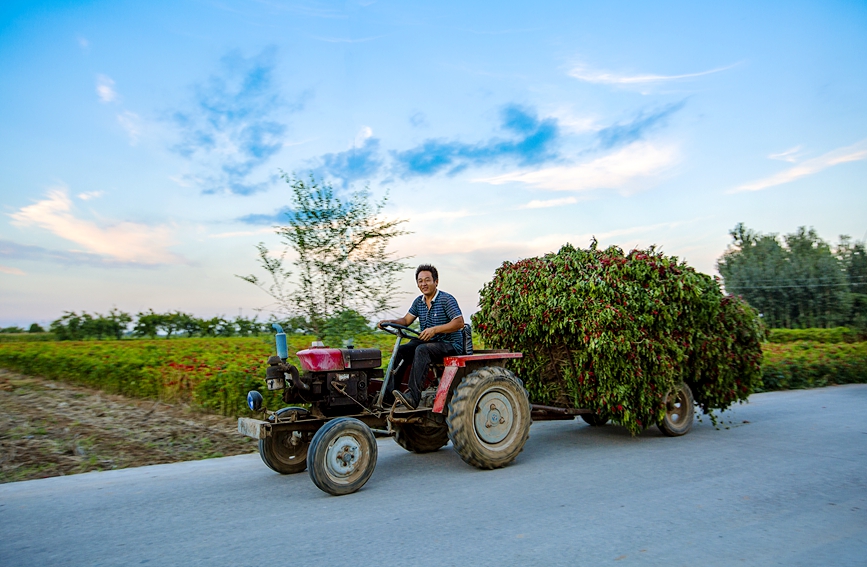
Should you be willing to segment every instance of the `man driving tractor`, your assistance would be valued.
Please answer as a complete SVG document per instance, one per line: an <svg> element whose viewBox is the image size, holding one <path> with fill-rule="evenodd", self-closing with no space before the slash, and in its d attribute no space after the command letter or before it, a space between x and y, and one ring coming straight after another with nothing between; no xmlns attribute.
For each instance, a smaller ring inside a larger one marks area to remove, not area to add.
<svg viewBox="0 0 867 567"><path fill-rule="evenodd" d="M423 264L417 267L415 274L417 285L422 294L414 300L407 314L400 319L380 321L378 326L388 322L409 327L418 317L421 331L418 337L399 347L393 367L398 369L386 392L387 399L389 391L398 402L411 409L416 409L421 399L421 388L430 363L441 363L446 356L464 354L463 332L464 320L458 304L454 296L438 289L438 271L433 265ZM398 390L406 369L412 363L407 392L403 393Z"/></svg>

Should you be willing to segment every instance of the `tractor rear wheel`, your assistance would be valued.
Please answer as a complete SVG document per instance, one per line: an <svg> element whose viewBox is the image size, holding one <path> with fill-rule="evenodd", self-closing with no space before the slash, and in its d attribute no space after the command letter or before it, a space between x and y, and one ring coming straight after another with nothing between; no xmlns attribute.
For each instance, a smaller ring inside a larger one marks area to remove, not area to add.
<svg viewBox="0 0 867 567"><path fill-rule="evenodd" d="M686 383L682 383L667 395L664 401L666 407L666 411L665 415L658 425L663 434L667 436L680 436L689 432L692 427L694 419L694 399L690 388Z"/></svg>
<svg viewBox="0 0 867 567"><path fill-rule="evenodd" d="M258 445L261 458L268 467L281 474L292 474L303 472L307 466L307 454L309 443L309 434L284 430L280 430L265 439L260 439ZM299 417L307 416L307 410L299 407L287 407L276 412L279 418L289 418L293 412ZM273 422L273 417L268 419Z"/></svg>
<svg viewBox="0 0 867 567"><path fill-rule="evenodd" d="M368 481L374 470L377 459L377 444L373 433L369 427L358 419L347 417L342 417L331 420L321 427L314 436L310 444L307 459L309 467L308 471L311 479L318 488L333 495L343 495L352 493L358 490Z"/></svg>
<svg viewBox="0 0 867 567"><path fill-rule="evenodd" d="M449 431L446 425L425 426L414 424L394 425L395 433L394 438L398 445L411 452L420 453L434 452L438 450L449 442Z"/></svg>
<svg viewBox="0 0 867 567"><path fill-rule="evenodd" d="M450 438L456 451L465 462L482 469L500 468L512 462L521 451L528 437L531 420L531 409L527 393L520 379L513 372L501 367L486 367L475 371L464 377L458 386L449 405L448 426Z"/></svg>

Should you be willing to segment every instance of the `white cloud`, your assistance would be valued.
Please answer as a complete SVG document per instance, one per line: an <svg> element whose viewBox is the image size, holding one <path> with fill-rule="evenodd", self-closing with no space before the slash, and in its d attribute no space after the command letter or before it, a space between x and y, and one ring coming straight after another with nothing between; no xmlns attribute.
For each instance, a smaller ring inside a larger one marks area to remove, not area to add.
<svg viewBox="0 0 867 567"><path fill-rule="evenodd" d="M77 195L78 198L85 201L97 198L103 195L105 193L102 191L91 191L89 192L84 192Z"/></svg>
<svg viewBox="0 0 867 567"><path fill-rule="evenodd" d="M118 121L122 128L127 132L130 141L130 145L134 146L137 144L141 130L141 119L137 114L129 111L125 111L117 116Z"/></svg>
<svg viewBox="0 0 867 567"><path fill-rule="evenodd" d="M674 146L658 146L645 142L635 142L615 152L584 163L574 165L556 166L534 171L520 171L488 178L474 179L473 181L498 185L513 182L520 182L540 189L577 192L605 188L626 190L640 180L660 175L678 162L680 154Z"/></svg>
<svg viewBox="0 0 867 567"><path fill-rule="evenodd" d="M171 230L164 226L153 226L129 222L120 222L107 226L99 226L93 222L77 218L72 214L72 202L64 185L50 189L46 198L9 215L17 226L36 226L48 230L58 236L82 246L88 251L118 261L149 265L172 263L181 263L183 259L167 250L171 243Z"/></svg>
<svg viewBox="0 0 867 567"><path fill-rule="evenodd" d="M844 163L867 159L867 140L863 140L853 145L834 150L816 158L811 159L784 171L762 179L742 185L727 192L734 193L749 191L759 191L775 186L791 182L806 176L812 175L830 167Z"/></svg>
<svg viewBox="0 0 867 567"><path fill-rule="evenodd" d="M367 139L372 137L373 133L372 129L368 126L363 126L360 130L356 135L354 143L354 147L361 147Z"/></svg>
<svg viewBox="0 0 867 567"><path fill-rule="evenodd" d="M487 214L486 212L472 211L464 209L458 210L448 210L418 211L402 211L397 213L396 217L408 219L412 222L423 222L445 220L443 221L454 220L468 217L479 216Z"/></svg>
<svg viewBox="0 0 867 567"><path fill-rule="evenodd" d="M196 187L200 182L204 182L200 178L190 175L183 174L181 175L169 176L169 179L178 185L185 188L189 188Z"/></svg>
<svg viewBox="0 0 867 567"><path fill-rule="evenodd" d="M779 153L773 154L768 155L768 159L771 159L785 161L792 163L795 163L799 157L799 153L803 146L799 145Z"/></svg>
<svg viewBox="0 0 867 567"><path fill-rule="evenodd" d="M115 83L112 79L104 75L98 75L96 90L100 100L103 103L109 103L115 101L117 98L117 93L114 87Z"/></svg>
<svg viewBox="0 0 867 567"><path fill-rule="evenodd" d="M558 126L568 133L579 134L590 132L596 132L604 128L596 119L590 116L576 114L572 108L565 106L560 106L548 114L557 120Z"/></svg>
<svg viewBox="0 0 867 567"><path fill-rule="evenodd" d="M568 74L573 77L583 81L600 84L626 85L655 83L685 79L703 76L715 73L732 68L737 64L730 65L696 73L692 73L675 75L662 75L646 74L628 75L590 69L583 65L579 65L573 68Z"/></svg>
<svg viewBox="0 0 867 567"><path fill-rule="evenodd" d="M564 198L545 200L534 200L519 207L521 209L526 209L549 208L578 203L578 199L575 197Z"/></svg>
<svg viewBox="0 0 867 567"><path fill-rule="evenodd" d="M458 233L446 232L434 239L424 234L416 233L403 237L400 242L398 254L412 255L419 261L434 257L459 257L464 256L489 257L499 262L535 256L558 250L563 245L568 242L584 248L595 236L601 247L616 244L628 249L635 245L648 245L659 240L665 232L687 225L704 222L710 217L704 216L690 219L612 229L607 231L542 233L530 238L520 238L521 231L516 227L506 230L501 226L472 225Z"/></svg>
<svg viewBox="0 0 867 567"><path fill-rule="evenodd" d="M0 273L10 274L11 275L22 276L26 275L25 272L17 268L1 265L0 266Z"/></svg>
<svg viewBox="0 0 867 567"><path fill-rule="evenodd" d="M269 227L256 230L248 231L240 231L230 232L211 234L208 235L209 238L226 238L243 237L255 235L260 234L265 234L269 233L272 234L275 232L273 227Z"/></svg>

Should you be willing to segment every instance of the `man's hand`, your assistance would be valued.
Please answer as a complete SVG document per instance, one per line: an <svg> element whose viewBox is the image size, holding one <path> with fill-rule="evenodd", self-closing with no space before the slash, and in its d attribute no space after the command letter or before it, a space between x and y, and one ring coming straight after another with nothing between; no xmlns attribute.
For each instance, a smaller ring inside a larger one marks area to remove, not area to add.
<svg viewBox="0 0 867 567"><path fill-rule="evenodd" d="M436 327L431 327L424 330L419 334L419 338L423 341L430 341L438 333L435 331Z"/></svg>
<svg viewBox="0 0 867 567"><path fill-rule="evenodd" d="M405 316L399 319L389 320L382 320L377 323L377 327L381 330L384 323L390 323L404 326L409 327L415 321L416 317L408 313Z"/></svg>

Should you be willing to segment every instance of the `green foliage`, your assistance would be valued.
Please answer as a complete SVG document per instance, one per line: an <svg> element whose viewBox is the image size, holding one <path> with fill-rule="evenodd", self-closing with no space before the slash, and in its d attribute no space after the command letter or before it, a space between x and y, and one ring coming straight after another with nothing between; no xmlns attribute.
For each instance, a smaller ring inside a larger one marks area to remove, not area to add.
<svg viewBox="0 0 867 567"><path fill-rule="evenodd" d="M123 336L132 320L130 315L112 308L107 315L91 314L84 312L80 315L74 312L65 312L63 316L51 323L50 330L56 336L57 340L80 340L90 338L101 339L108 338L119 339Z"/></svg>
<svg viewBox="0 0 867 567"><path fill-rule="evenodd" d="M862 336L867 335L867 245L863 242L852 242L850 237L843 235L837 249L837 256L841 263L847 276L852 302L852 306L849 323L853 328L858 330Z"/></svg>
<svg viewBox="0 0 867 567"><path fill-rule="evenodd" d="M697 403L706 414L746 399L760 381L762 329L755 312L741 300L723 296L716 281L653 249L631 251L627 256L617 247L597 251L595 240L587 251L566 244L558 253L502 265L481 291L480 311L473 316L473 324L487 347L521 351L525 356L514 364L535 403L590 408L637 433L664 416L663 396L682 380L692 387Z"/></svg>
<svg viewBox="0 0 867 567"><path fill-rule="evenodd" d="M763 391L790 389L811 388L838 384L859 383L867 383L867 342L850 343L834 343L800 341L788 343L764 345L764 360L762 370Z"/></svg>
<svg viewBox="0 0 867 567"><path fill-rule="evenodd" d="M0 366L23 373L72 382L128 396L174 401L182 401L210 411L227 415L249 415L246 405L246 393L255 388L262 393L269 410L284 406L278 395L265 389L264 379L268 356L275 354L273 337L252 338L195 338L187 340L81 341L0 343ZM384 333L371 334L359 338L355 346L379 348L389 352L394 338ZM307 348L315 337L292 335L288 337L290 353Z"/></svg>
<svg viewBox="0 0 867 567"><path fill-rule="evenodd" d="M11 326L4 328L0 328L0 333L5 334L16 334L23 333L26 331L22 328L17 326Z"/></svg>
<svg viewBox="0 0 867 567"><path fill-rule="evenodd" d="M776 234L760 234L740 223L730 233L734 241L717 263L718 269L724 280L725 289L730 293L740 295L761 313L767 326L781 328L833 327L846 324L867 331L867 253L863 242L852 243L849 237L843 236L835 252L814 230L801 227L794 233L785 235L781 243Z"/></svg>
<svg viewBox="0 0 867 567"><path fill-rule="evenodd" d="M323 340L326 344L336 346L341 346L348 341L352 342L357 337L372 333L373 331L368 320L358 313L352 310L347 310L337 313L326 321L323 326Z"/></svg>
<svg viewBox="0 0 867 567"><path fill-rule="evenodd" d="M292 191L292 211L287 214L288 226L276 227L286 246L276 257L261 243L257 246L259 263L268 275L266 282L255 275L238 276L261 288L276 300L279 309L286 316L303 318L306 327L322 340L327 337L326 323L339 314L352 311L367 317L394 308L397 274L409 267L386 250L392 239L407 233L398 227L406 221L384 219L381 214L387 199L371 205L369 190L355 191L346 201L337 197L330 185L317 182L312 176L308 182L283 174ZM294 251L297 277L293 282L290 270L283 265L289 248Z"/></svg>
<svg viewBox="0 0 867 567"><path fill-rule="evenodd" d="M37 323L32 323L30 327L29 328L28 333L44 333L45 329Z"/></svg>
<svg viewBox="0 0 867 567"><path fill-rule="evenodd" d="M786 329L769 329L767 340L772 343L788 343L802 341L810 341L820 343L851 343L858 342L862 339L856 331L846 327L837 327L833 328Z"/></svg>
<svg viewBox="0 0 867 567"><path fill-rule="evenodd" d="M60 340L119 339L128 333L137 338L210 337L248 337L271 333L271 323L238 316L233 319L217 316L210 318L200 318L178 311L160 313L150 310L138 313L134 318L127 314L114 310L107 315L66 312L62 317L51 324L52 333L49 340ZM322 322L319 338L339 347L344 341L373 332L367 320L355 311L345 309ZM314 330L304 317L294 317L280 322L289 333L311 334ZM127 331L132 322L131 332Z"/></svg>

